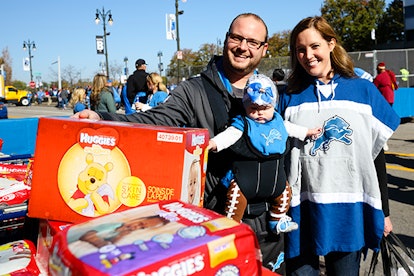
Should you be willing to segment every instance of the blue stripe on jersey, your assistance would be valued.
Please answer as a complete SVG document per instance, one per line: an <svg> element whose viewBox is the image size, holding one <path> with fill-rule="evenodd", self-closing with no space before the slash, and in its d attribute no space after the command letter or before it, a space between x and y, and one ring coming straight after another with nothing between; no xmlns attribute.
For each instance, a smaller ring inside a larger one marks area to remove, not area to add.
<svg viewBox="0 0 414 276"><path fill-rule="evenodd" d="M311 251L314 254L323 256L332 251L353 252L365 247L371 248L375 250L379 250L379 245L383 232L383 228L384 216L382 211L363 203L352 203L318 204L307 201L303 201L300 206L290 208L290 214L293 221L301 224L301 228L287 234L288 245L286 257L291 258L295 257L302 253ZM301 232L300 229L307 230ZM364 227L360 227L363 223Z"/></svg>

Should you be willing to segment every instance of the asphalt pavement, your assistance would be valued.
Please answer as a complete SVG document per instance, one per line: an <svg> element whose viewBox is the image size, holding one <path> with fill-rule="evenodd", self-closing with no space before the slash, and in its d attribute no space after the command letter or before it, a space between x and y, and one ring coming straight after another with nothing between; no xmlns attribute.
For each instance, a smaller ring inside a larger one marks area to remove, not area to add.
<svg viewBox="0 0 414 276"><path fill-rule="evenodd" d="M47 105L47 103L43 103L39 105L34 103L29 106L16 106L12 104L7 104L9 118L22 118L35 117L58 116L69 116L73 114L73 110L70 108L64 109L56 107L56 102L54 102L50 105Z"/></svg>
<svg viewBox="0 0 414 276"><path fill-rule="evenodd" d="M386 154L389 195L389 201L391 218L393 225L393 230L406 246L414 250L414 221L413 217L414 213L414 117L410 118L403 118L400 125L388 142L389 149ZM55 105L49 106L45 103L41 105L34 105L27 107L8 105L9 118L35 117L52 116L69 116L73 113L71 109L62 110L55 107ZM366 260L361 262L361 276L368 270L372 252L370 251ZM380 262L377 266L376 275L382 275L381 271L382 263Z"/></svg>

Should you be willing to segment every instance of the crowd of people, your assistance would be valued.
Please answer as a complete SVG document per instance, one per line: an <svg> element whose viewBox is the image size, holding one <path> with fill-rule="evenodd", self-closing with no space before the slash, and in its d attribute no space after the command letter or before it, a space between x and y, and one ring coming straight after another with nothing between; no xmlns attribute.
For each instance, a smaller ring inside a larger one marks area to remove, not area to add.
<svg viewBox="0 0 414 276"><path fill-rule="evenodd" d="M289 275L319 275L319 260L323 255L328 275L359 275L361 255L366 249L378 250L381 238L392 230L392 224L389 216L384 153L382 148L398 126L400 119L372 82L356 76L351 58L341 45L332 27L321 17L311 17L301 20L292 31L290 42L292 70L287 77L285 91L277 96L264 86L255 86L253 95L249 95L249 79L257 73L256 69L268 50L268 30L264 21L256 14L244 13L234 18L225 36L223 55L212 57L204 72L198 76L180 83L163 103L145 111L126 114L87 110L74 114L72 118L133 122L169 126L207 128L212 139L231 126L235 126L243 146L238 141L219 150L210 150L205 187L204 207L228 215L229 188L224 184L228 173L233 172L236 162L239 169L229 177L231 187L239 189L246 200L241 207L240 220L254 230L260 245L263 265L276 272ZM277 215L274 211L274 198L284 193L285 200L289 200L291 191L290 211L281 214L291 217L292 227L286 231L277 228ZM281 172L280 179L267 184L273 191L257 189L257 170L270 163L269 171ZM283 120L316 131L305 138L287 137ZM269 150L278 141L279 150L267 152L280 155L271 159L259 157L257 147L263 152ZM257 130L272 120L277 120L279 125ZM259 139L267 139L265 143L255 141ZM288 157L284 160L280 159L282 153ZM144 66L144 60L136 63ZM241 115L250 115L248 120ZM274 160L279 161L277 167Z"/></svg>

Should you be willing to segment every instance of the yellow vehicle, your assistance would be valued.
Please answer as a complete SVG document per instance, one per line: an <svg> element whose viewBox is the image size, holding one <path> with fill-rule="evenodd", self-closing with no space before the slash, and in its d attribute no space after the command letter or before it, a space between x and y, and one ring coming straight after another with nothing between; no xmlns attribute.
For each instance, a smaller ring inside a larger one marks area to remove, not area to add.
<svg viewBox="0 0 414 276"><path fill-rule="evenodd" d="M6 103L13 103L17 105L19 105L28 106L30 102L30 94L28 91L24 90L20 90L12 86L5 86L4 83L4 79L3 75L0 75L0 101L2 101Z"/></svg>

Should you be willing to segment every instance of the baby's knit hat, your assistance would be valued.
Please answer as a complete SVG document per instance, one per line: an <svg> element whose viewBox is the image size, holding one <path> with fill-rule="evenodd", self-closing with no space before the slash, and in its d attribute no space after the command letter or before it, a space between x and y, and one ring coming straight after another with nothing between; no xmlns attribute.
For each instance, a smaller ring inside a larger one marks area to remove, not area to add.
<svg viewBox="0 0 414 276"><path fill-rule="evenodd" d="M260 105L266 105L270 104L275 108L278 96L278 92L276 87L273 82L270 78L262 74L254 74L249 78L245 88L245 94L244 92L243 102L249 100L253 103Z"/></svg>

